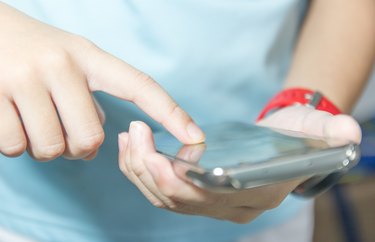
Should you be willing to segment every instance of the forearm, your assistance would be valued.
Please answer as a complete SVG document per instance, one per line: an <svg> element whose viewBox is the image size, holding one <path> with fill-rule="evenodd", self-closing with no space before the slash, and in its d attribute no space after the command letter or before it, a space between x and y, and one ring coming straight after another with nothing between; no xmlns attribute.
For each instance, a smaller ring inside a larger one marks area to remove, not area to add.
<svg viewBox="0 0 375 242"><path fill-rule="evenodd" d="M291 68L286 80L285 87L305 87L314 90L320 91L338 106L342 111L347 113L351 111L365 84L374 62L375 54L375 0L315 0L312 1L299 38L295 51Z"/></svg>

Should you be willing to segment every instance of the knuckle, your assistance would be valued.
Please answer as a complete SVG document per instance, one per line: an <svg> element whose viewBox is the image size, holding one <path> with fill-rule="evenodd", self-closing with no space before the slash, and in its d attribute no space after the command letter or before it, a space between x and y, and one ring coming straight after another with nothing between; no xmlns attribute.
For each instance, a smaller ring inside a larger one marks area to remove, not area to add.
<svg viewBox="0 0 375 242"><path fill-rule="evenodd" d="M4 88L2 88L1 95L7 97L11 97L16 98L18 93L20 96L26 93L30 93L30 91L40 84L40 79L37 78L38 72L33 63L21 63L17 65L17 69L13 71L8 71L4 72L6 76L2 76L0 81L5 80L9 80L4 82Z"/></svg>
<svg viewBox="0 0 375 242"><path fill-rule="evenodd" d="M142 164L141 166L140 162L132 162L131 166L132 172L133 172L135 176L139 177L143 177L146 173L146 169ZM134 164L135 163L137 164Z"/></svg>
<svg viewBox="0 0 375 242"><path fill-rule="evenodd" d="M72 35L70 41L75 44L70 47L72 52L72 53L76 53L78 56L84 60L89 61L93 61L92 57L93 55L95 56L99 54L103 54L103 52L95 43L88 39L82 36L76 35Z"/></svg>
<svg viewBox="0 0 375 242"><path fill-rule="evenodd" d="M230 221L231 221L238 224L246 224L250 222L251 220L252 219L248 216L243 215L240 215L236 216L230 219Z"/></svg>
<svg viewBox="0 0 375 242"><path fill-rule="evenodd" d="M179 202L169 198L167 198L166 200L165 198L164 205L164 206L170 210L174 211L178 211L178 204Z"/></svg>
<svg viewBox="0 0 375 242"><path fill-rule="evenodd" d="M155 82L149 75L141 71L137 70L135 70L135 75L134 73L135 79L135 80L142 88L147 87L154 84Z"/></svg>
<svg viewBox="0 0 375 242"><path fill-rule="evenodd" d="M46 146L40 146L33 149L33 156L38 160L42 161L46 161L54 159L62 155L65 149L65 143L63 142L59 142L59 143L44 145Z"/></svg>
<svg viewBox="0 0 375 242"><path fill-rule="evenodd" d="M137 85L134 93L132 98L131 99L135 102L137 103L142 96L150 90L156 89L158 84L153 80L151 76L138 70L134 70L134 80Z"/></svg>
<svg viewBox="0 0 375 242"><path fill-rule="evenodd" d="M22 85L27 83L30 81L28 80L33 80L36 75L36 71L33 65L32 65L28 63L23 63L25 64L19 64L17 70L11 74L6 78L9 78L15 84L14 86L18 88L22 88Z"/></svg>
<svg viewBox="0 0 375 242"><path fill-rule="evenodd" d="M157 208L166 208L166 207L162 202L155 200L149 200L152 205Z"/></svg>
<svg viewBox="0 0 375 242"><path fill-rule="evenodd" d="M37 67L44 71L47 70L52 70L67 69L71 67L72 63L71 58L68 52L60 48L54 48L50 47L52 48L47 48L44 52L39 55L39 61L37 62L38 66Z"/></svg>
<svg viewBox="0 0 375 242"><path fill-rule="evenodd" d="M228 220L238 224L247 224L253 220L255 218L261 213L261 210L254 210L250 209L250 210L243 211L245 210L235 212Z"/></svg>
<svg viewBox="0 0 375 242"><path fill-rule="evenodd" d="M33 66L28 64L22 64L24 65L20 65L15 74L17 77L21 77L18 79L23 80L27 79L31 76L35 75L35 70Z"/></svg>
<svg viewBox="0 0 375 242"><path fill-rule="evenodd" d="M103 142L105 137L104 132L103 130L100 131L92 135L86 137L79 140L78 145L78 149L82 151L87 152L95 150L99 148L99 147Z"/></svg>
<svg viewBox="0 0 375 242"><path fill-rule="evenodd" d="M172 120L174 120L170 118L173 117L182 117L184 114L184 112L180 106L175 102L171 102L166 108L166 115L164 115L162 120L160 120L160 123L164 125L165 125Z"/></svg>
<svg viewBox="0 0 375 242"><path fill-rule="evenodd" d="M182 195L179 188L173 185L176 182L172 179L169 179L165 177L161 176L157 178L159 179L154 179L155 183L157 186L161 195L165 197L169 200L172 201L180 203L178 204L183 204L186 202L186 198Z"/></svg>
<svg viewBox="0 0 375 242"><path fill-rule="evenodd" d="M174 102L173 102L168 106L167 111L167 116L165 117L169 117L174 116L174 115L182 112L182 110L178 104Z"/></svg>
<svg viewBox="0 0 375 242"><path fill-rule="evenodd" d="M177 201L181 200L180 197L177 196L177 191L173 189L170 189L170 186L164 182L160 181L157 184L161 193L166 197L172 200L177 200Z"/></svg>
<svg viewBox="0 0 375 242"><path fill-rule="evenodd" d="M225 216L226 219L232 222L239 224L247 224L253 220L260 215L263 211L264 210L256 209L255 209L247 207L248 208L241 209L236 211L232 213L231 212L229 216Z"/></svg>
<svg viewBox="0 0 375 242"><path fill-rule="evenodd" d="M263 209L270 210L276 208L282 203L283 199L283 197L277 196L273 196L273 197L269 199L270 200L264 202L262 206Z"/></svg>
<svg viewBox="0 0 375 242"><path fill-rule="evenodd" d="M7 145L3 147L0 149L2 154L3 154L6 156L12 157L21 155L26 149L26 142L24 141L18 141L20 142L16 142L16 144L11 145Z"/></svg>
<svg viewBox="0 0 375 242"><path fill-rule="evenodd" d="M84 37L79 35L72 35L71 37L73 42L77 44L76 46L79 46L80 50L86 51L95 50L99 50L99 49L95 43Z"/></svg>
<svg viewBox="0 0 375 242"><path fill-rule="evenodd" d="M262 205L261 209L267 210L271 210L277 207L279 204L276 203L278 202L273 201L269 201L271 202L268 202Z"/></svg>
<svg viewBox="0 0 375 242"><path fill-rule="evenodd" d="M164 203L151 193L149 192L144 192L143 190L143 193L146 198L154 207L161 208L167 208L167 207Z"/></svg>

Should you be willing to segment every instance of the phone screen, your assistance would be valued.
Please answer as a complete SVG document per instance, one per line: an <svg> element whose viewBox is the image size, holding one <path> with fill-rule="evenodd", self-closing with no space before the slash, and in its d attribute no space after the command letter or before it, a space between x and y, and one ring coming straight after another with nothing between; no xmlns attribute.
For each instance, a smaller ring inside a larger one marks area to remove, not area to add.
<svg viewBox="0 0 375 242"><path fill-rule="evenodd" d="M204 143L192 145L183 145L177 141L174 137L167 133L156 134L155 139L157 150L164 154L182 161L193 163L198 163L202 168L211 169L218 167L232 167L236 165L241 165L249 163L257 163L283 156L291 156L305 154L317 150L329 148L329 146L326 142L317 139L313 140L290 136L282 134L270 129L249 124L237 122L228 122L202 127L206 135L206 140ZM185 154L193 152L199 153L198 155L194 155L192 160ZM299 136L298 132L293 135Z"/></svg>
<svg viewBox="0 0 375 242"><path fill-rule="evenodd" d="M202 127L206 135L205 143L190 145L184 145L171 135L165 132L154 135L157 150L171 161L184 166L183 173L176 172L180 177L186 179L203 188L219 191L230 191L251 188L280 182L297 178L307 178L315 176L326 176L333 172L345 172L357 163L360 155L358 146L347 141L337 140L324 140L318 137L303 137L302 133L271 129L244 123L234 122L227 122ZM176 164L175 168L180 167Z"/></svg>

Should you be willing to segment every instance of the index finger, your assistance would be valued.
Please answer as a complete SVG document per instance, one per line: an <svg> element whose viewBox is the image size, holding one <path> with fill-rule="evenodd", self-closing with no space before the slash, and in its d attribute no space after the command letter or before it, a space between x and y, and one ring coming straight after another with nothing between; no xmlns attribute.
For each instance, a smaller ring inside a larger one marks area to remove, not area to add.
<svg viewBox="0 0 375 242"><path fill-rule="evenodd" d="M85 60L89 62L85 66L89 87L91 91L102 91L117 97L134 103L155 120L160 123L179 140L186 144L198 143L204 141L204 134L201 129L197 126L190 116L178 105L158 83L149 76L121 60L97 48L92 48Z"/></svg>

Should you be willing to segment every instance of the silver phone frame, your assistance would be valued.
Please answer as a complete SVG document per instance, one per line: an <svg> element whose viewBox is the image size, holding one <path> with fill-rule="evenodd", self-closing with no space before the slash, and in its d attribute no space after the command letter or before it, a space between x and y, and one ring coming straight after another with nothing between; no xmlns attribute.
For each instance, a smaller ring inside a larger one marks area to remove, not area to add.
<svg viewBox="0 0 375 242"><path fill-rule="evenodd" d="M281 157L276 157L260 163L254 163L240 164L230 167L222 167L218 166L213 168L208 169L181 159L173 155L157 150L161 154L173 162L177 162L188 167L186 174L186 178L194 184L201 188L217 192L231 192L245 189L249 189L288 181L299 178L307 180L312 177L325 177L335 172L344 173L348 171L358 163L360 156L360 150L358 144L350 143L338 147L334 147L320 150L315 150L307 154Z"/></svg>

